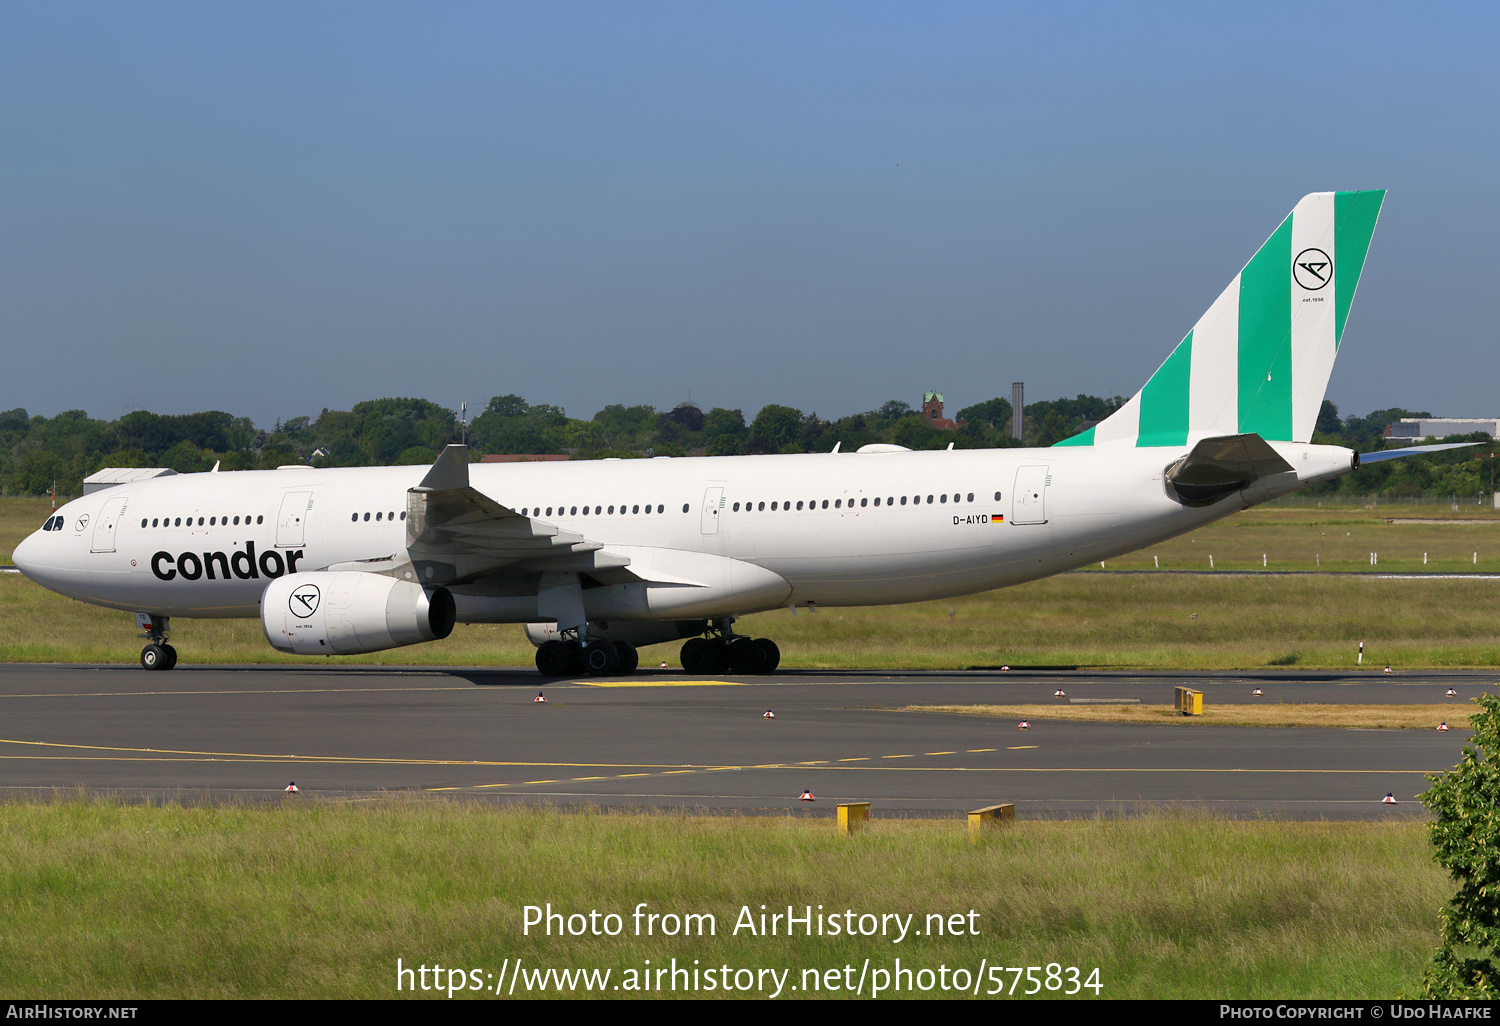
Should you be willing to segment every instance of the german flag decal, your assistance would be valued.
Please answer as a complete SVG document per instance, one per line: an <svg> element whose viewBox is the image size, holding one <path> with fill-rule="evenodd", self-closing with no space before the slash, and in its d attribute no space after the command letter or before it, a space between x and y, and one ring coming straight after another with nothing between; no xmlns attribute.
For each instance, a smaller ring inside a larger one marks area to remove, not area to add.
<svg viewBox="0 0 1500 1026"><path fill-rule="evenodd" d="M999 524L1004 522L1004 514L992 514L989 521L993 524Z"/></svg>

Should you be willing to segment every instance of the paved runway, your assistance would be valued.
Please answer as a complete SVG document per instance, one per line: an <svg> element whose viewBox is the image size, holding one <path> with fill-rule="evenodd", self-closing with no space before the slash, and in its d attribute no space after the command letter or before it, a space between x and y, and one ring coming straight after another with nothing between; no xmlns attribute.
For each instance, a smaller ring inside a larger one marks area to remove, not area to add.
<svg viewBox="0 0 1500 1026"><path fill-rule="evenodd" d="M692 680L678 672L616 680L543 681L531 670L337 667L182 667L159 675L128 667L10 665L0 668L0 793L79 788L130 796L274 800L293 779L304 795L367 796L401 792L561 804L830 815L837 801L869 800L879 817L947 815L1003 801L1015 802L1019 816L1072 816L1169 804L1241 816L1344 819L1426 815L1414 796L1426 787L1424 774L1452 768L1467 735L1464 731L1278 729L1037 721L1025 732L1006 719L893 711L911 704L1052 703L1059 687L1071 698L1135 698L1149 704L1169 704L1179 683L1202 689L1208 703L1249 702L1252 688L1263 688L1263 701L1466 704L1473 695L1496 691L1496 674L1123 674L1085 672L785 672L774 677ZM1379 802L1388 791L1400 800L1394 807Z"/></svg>

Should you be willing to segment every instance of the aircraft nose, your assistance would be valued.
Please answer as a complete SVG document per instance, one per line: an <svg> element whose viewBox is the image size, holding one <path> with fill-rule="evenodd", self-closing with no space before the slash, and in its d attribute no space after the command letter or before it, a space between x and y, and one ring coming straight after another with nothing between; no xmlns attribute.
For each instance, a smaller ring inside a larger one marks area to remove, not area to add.
<svg viewBox="0 0 1500 1026"><path fill-rule="evenodd" d="M34 577L35 563L35 557L39 546L35 532L21 541L14 549L11 556L12 562L22 573L29 577Z"/></svg>

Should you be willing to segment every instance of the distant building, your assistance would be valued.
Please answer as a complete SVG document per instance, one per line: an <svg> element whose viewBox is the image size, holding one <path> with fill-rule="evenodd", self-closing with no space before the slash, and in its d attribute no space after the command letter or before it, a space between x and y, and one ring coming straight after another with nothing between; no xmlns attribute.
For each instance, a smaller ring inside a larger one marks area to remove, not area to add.
<svg viewBox="0 0 1500 1026"><path fill-rule="evenodd" d="M943 406L944 398L942 394L934 391L924 392L921 414L931 427L942 430L957 430L962 423L943 417Z"/></svg>
<svg viewBox="0 0 1500 1026"><path fill-rule="evenodd" d="M1398 422L1386 425L1384 437L1391 440L1413 441L1431 437L1443 437L1481 432L1488 434L1493 438L1500 434L1500 419L1418 418L1402 418Z"/></svg>
<svg viewBox="0 0 1500 1026"><path fill-rule="evenodd" d="M85 478L83 482L83 494L89 494L122 484L132 483L158 477L175 475L177 471L167 468L104 468Z"/></svg>

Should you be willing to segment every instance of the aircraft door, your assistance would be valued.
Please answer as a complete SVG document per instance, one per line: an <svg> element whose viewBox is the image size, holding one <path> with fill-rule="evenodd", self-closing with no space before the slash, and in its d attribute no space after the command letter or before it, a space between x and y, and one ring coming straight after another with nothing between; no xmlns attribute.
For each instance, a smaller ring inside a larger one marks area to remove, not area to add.
<svg viewBox="0 0 1500 1026"><path fill-rule="evenodd" d="M281 506L278 521L276 543L276 548L290 548L299 547L304 544L305 528L308 512L312 505L312 492L308 491L286 493Z"/></svg>
<svg viewBox="0 0 1500 1026"><path fill-rule="evenodd" d="M1013 492L1012 524L1022 525L1046 523L1045 504L1046 487L1050 482L1050 468L1046 466L1025 466L1018 469Z"/></svg>
<svg viewBox="0 0 1500 1026"><path fill-rule="evenodd" d="M703 501L701 519L701 532L705 535L714 535L718 533L720 516L725 505L724 488L715 486L707 488Z"/></svg>
<svg viewBox="0 0 1500 1026"><path fill-rule="evenodd" d="M91 552L114 552L116 547L115 542L116 530L128 503L128 496L120 496L107 499L96 521L92 538Z"/></svg>

